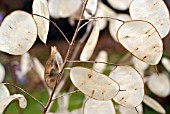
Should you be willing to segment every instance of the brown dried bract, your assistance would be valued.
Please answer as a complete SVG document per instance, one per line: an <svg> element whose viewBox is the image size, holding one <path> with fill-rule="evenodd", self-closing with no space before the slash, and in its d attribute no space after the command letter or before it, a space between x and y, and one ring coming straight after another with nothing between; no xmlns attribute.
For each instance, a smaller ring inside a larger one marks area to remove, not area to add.
<svg viewBox="0 0 170 114"><path fill-rule="evenodd" d="M55 46L53 47L51 47L51 53L49 58L46 63L45 67L44 78L47 85L49 87L52 89L54 88L52 87L54 87L57 80L58 74L59 74L59 70L57 65L57 61L56 60L55 55L57 52L57 50Z"/></svg>

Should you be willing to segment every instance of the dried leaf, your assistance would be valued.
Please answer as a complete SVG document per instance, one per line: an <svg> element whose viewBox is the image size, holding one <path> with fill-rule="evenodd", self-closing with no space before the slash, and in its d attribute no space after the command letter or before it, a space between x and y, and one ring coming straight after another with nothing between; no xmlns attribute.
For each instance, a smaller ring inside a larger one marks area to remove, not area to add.
<svg viewBox="0 0 170 114"><path fill-rule="evenodd" d="M3 112L11 102L15 100L19 100L19 106L22 108L26 108L27 104L27 101L23 95L19 94L15 94L4 98L0 100L0 110L1 108L0 113L2 114Z"/></svg>
<svg viewBox="0 0 170 114"><path fill-rule="evenodd" d="M111 100L103 101L95 100L90 98L85 102L84 109L84 113L82 114L116 114L114 106Z"/></svg>
<svg viewBox="0 0 170 114"><path fill-rule="evenodd" d="M82 52L80 56L80 60L82 61L86 61L89 60L92 55L95 48L96 47L99 36L100 29L99 28L99 24L96 20L94 27L88 40L86 44L85 43L85 47L84 47Z"/></svg>
<svg viewBox="0 0 170 114"><path fill-rule="evenodd" d="M63 66L63 60L61 55L57 49L56 47L53 47L55 54L55 58L57 63L58 69L59 67L59 72L60 72Z"/></svg>
<svg viewBox="0 0 170 114"><path fill-rule="evenodd" d="M0 83L4 81L5 75L5 70L4 66L0 63Z"/></svg>
<svg viewBox="0 0 170 114"><path fill-rule="evenodd" d="M47 37L49 29L49 24L50 24L49 20L47 20L41 17L35 16L33 16L34 19L37 25L38 31L38 35L42 42L46 44ZM34 0L32 8L33 10L33 14L37 14L41 16L43 16L49 19L49 13L47 4L47 0Z"/></svg>
<svg viewBox="0 0 170 114"><path fill-rule="evenodd" d="M110 5L115 9L120 10L127 10L129 6L129 4L130 4L132 0L107 0Z"/></svg>
<svg viewBox="0 0 170 114"><path fill-rule="evenodd" d="M103 51L100 51L98 55L95 60L95 61L102 62L107 62L108 58L108 55L106 51L102 50ZM105 71L104 70L106 69L106 64L100 63L94 63L93 65L93 69L96 71L101 73Z"/></svg>
<svg viewBox="0 0 170 114"><path fill-rule="evenodd" d="M161 61L163 65L170 73L170 60L169 59L164 57L164 59L163 57Z"/></svg>
<svg viewBox="0 0 170 114"><path fill-rule="evenodd" d="M118 83L120 87L120 91L118 93L113 99L114 101L123 106L128 107L135 107L139 105L142 102L144 94L144 83L142 78L138 72L133 68L129 66L118 66L110 73L109 77L111 78Z"/></svg>
<svg viewBox="0 0 170 114"><path fill-rule="evenodd" d="M70 72L70 77L73 84L81 91L88 96L97 100L109 100L111 99L118 93L119 89L119 85L114 81L108 77L104 75L89 69L82 67L73 67Z"/></svg>
<svg viewBox="0 0 170 114"><path fill-rule="evenodd" d="M163 52L163 44L161 38L159 34L155 28L154 26L147 22L143 21L128 21L130 22L125 22L119 29L117 35L117 37L120 43L130 52L136 57L142 61L146 63L151 65L155 65L158 64L162 56Z"/></svg>
<svg viewBox="0 0 170 114"><path fill-rule="evenodd" d="M35 41L37 36L37 28L34 20L31 15L26 12L17 10L13 12L7 16L6 17L2 23L1 25L0 32L0 50L7 53L14 55L21 55L28 51L31 48Z"/></svg>
<svg viewBox="0 0 170 114"><path fill-rule="evenodd" d="M58 73L59 73L63 63L62 60L61 56L56 47L54 46L55 47L51 47L51 53L49 59L48 59L46 64L45 67L44 78L46 83L48 87L53 88L55 85L56 81L58 77Z"/></svg>
<svg viewBox="0 0 170 114"><path fill-rule="evenodd" d="M157 101L150 97L146 95L145 94L143 101L144 103L156 111L162 114L165 114L166 113L164 109Z"/></svg>
<svg viewBox="0 0 170 114"><path fill-rule="evenodd" d="M116 35L117 32L119 28L123 23L123 22L116 20L110 19L109 22L109 30L110 34L115 41L118 42ZM121 20L124 21L130 21L131 19L129 15L125 14L117 14L116 18Z"/></svg>
<svg viewBox="0 0 170 114"><path fill-rule="evenodd" d="M87 18L92 17L95 13L97 9L98 0L88 0L84 14L84 17Z"/></svg>
<svg viewBox="0 0 170 114"><path fill-rule="evenodd" d="M169 33L170 28L169 13L168 9L163 0L133 0L131 4L130 5L130 9L129 7L131 18L134 20L144 20L149 22L153 24L158 31L162 39L163 38Z"/></svg>
<svg viewBox="0 0 170 114"><path fill-rule="evenodd" d="M159 77L157 74L153 74L150 76L147 84L150 90L155 94L160 97L167 97L170 93L170 83L169 78L165 73L161 73L160 75L159 73Z"/></svg>
<svg viewBox="0 0 170 114"><path fill-rule="evenodd" d="M50 14L53 18L57 18L61 17L64 18L68 17L72 15L78 11L82 3L81 0L49 0L48 3L49 10Z"/></svg>

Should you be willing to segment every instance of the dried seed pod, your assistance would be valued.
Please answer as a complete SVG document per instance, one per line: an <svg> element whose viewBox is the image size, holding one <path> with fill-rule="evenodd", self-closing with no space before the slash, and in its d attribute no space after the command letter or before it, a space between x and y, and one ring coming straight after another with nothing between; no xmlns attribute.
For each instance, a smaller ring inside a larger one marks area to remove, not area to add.
<svg viewBox="0 0 170 114"><path fill-rule="evenodd" d="M26 108L27 104L27 102L26 98L22 95L20 94L16 94L10 95L9 91L5 85L1 84L0 85L0 107L1 111L0 109L0 114L4 114L6 110L6 109L13 101L18 100L19 102L19 107L22 108Z"/></svg>
<svg viewBox="0 0 170 114"><path fill-rule="evenodd" d="M44 78L46 83L48 87L52 88L56 85L55 84L58 79L57 80L58 76L58 75L60 71L58 65L58 61L56 56L59 55L61 56L55 46L53 47L51 47L51 53L49 58L46 63L45 68Z"/></svg>
<svg viewBox="0 0 170 114"><path fill-rule="evenodd" d="M37 27L35 22L33 18L32 19L32 15L26 12L19 10L15 11L14 11L7 16L6 16L1 25L0 30L0 50L6 53L13 55L21 55L25 53L31 48L35 41L37 37Z"/></svg>
<svg viewBox="0 0 170 114"><path fill-rule="evenodd" d="M43 19L45 18L39 17L34 15L33 17L37 25L38 31L38 35L41 41L46 44L48 32L49 30L49 24L50 24L49 20ZM37 14L45 17L49 19L49 15L48 6L47 0L34 0L33 3L32 7L33 13L33 14Z"/></svg>
<svg viewBox="0 0 170 114"><path fill-rule="evenodd" d="M78 67L73 67L70 72L70 78L75 87L76 87L83 93L91 98L98 100L111 100L113 98L117 95L119 91L119 87L118 83L105 75L92 70L93 69L89 69L82 67L80 67L76 66Z"/></svg>
<svg viewBox="0 0 170 114"><path fill-rule="evenodd" d="M87 99L84 105L83 110L84 113L82 114L106 114L104 113L109 114L116 114L114 106L111 100L102 101L93 99L92 98L88 98L90 99Z"/></svg>
<svg viewBox="0 0 170 114"><path fill-rule="evenodd" d="M130 5L129 10L132 20L142 20L147 21L154 25L154 26L157 30L159 33L161 37L162 38L163 38L168 34L170 29L169 12L167 7L164 1L162 0L133 0Z"/></svg>
<svg viewBox="0 0 170 114"><path fill-rule="evenodd" d="M120 88L120 90L124 90L123 91L119 91L117 95L113 98L114 101L121 105L125 107L129 107L130 108L138 106L142 101L143 100L144 92L144 83L142 78L140 74L133 68L129 66L118 66L110 73L109 77L111 78L119 84Z"/></svg>
<svg viewBox="0 0 170 114"><path fill-rule="evenodd" d="M166 112L164 108L162 107L160 103L159 103L154 99L146 95L144 95L143 103L144 103L151 108L161 114L165 114Z"/></svg>
<svg viewBox="0 0 170 114"><path fill-rule="evenodd" d="M150 23L146 21L134 20L136 21L126 21L126 22L122 24L117 33L117 36L118 40L122 45L124 47L130 52L137 58L146 63L150 65L157 65L161 59L163 52L163 45L161 37L155 27Z"/></svg>

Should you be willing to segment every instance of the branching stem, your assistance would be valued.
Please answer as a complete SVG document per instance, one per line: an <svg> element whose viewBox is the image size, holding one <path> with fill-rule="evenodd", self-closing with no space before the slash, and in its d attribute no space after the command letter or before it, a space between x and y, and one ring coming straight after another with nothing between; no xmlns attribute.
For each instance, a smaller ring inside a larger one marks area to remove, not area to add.
<svg viewBox="0 0 170 114"><path fill-rule="evenodd" d="M80 27L78 30L79 31L85 26L91 22L95 20L90 20L86 22L81 26Z"/></svg>
<svg viewBox="0 0 170 114"><path fill-rule="evenodd" d="M93 63L91 64L97 63L101 63L115 66L122 66L120 64L116 64L107 62L95 61L84 61L76 60L72 60L70 61L66 61L69 63Z"/></svg>
<svg viewBox="0 0 170 114"><path fill-rule="evenodd" d="M58 82L60 82L61 79L63 75L64 69L66 65L68 60L69 60L69 57L71 53L72 47L73 49L73 44L78 34L78 30L81 24L82 20L81 20L83 16L85 10L88 0L86 0L83 7L79 20L77 26L73 37L71 42L69 46L69 49L68 50L64 61L63 66L60 73L59 72L58 79L57 78L56 83L54 87L50 97L46 106L43 113L45 114L47 111L51 103L56 89Z"/></svg>
<svg viewBox="0 0 170 114"><path fill-rule="evenodd" d="M91 17L87 19L80 19L83 20L91 20L104 19L105 18L106 19L110 19L122 22L124 23L125 21L115 18L109 17Z"/></svg>
<svg viewBox="0 0 170 114"><path fill-rule="evenodd" d="M62 97L75 93L80 92L80 90L74 90L76 91L69 92L69 93L58 96L56 98L52 99L52 101L56 100Z"/></svg>

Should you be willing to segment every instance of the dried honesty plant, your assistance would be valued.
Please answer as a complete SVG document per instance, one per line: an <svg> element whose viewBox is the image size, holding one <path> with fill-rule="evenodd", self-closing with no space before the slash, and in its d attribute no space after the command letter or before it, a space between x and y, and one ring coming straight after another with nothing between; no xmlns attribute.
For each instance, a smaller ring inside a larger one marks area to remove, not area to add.
<svg viewBox="0 0 170 114"><path fill-rule="evenodd" d="M151 97L147 96L148 92L144 90L146 85L152 93L159 97L164 98L170 95L170 82L169 78L170 68L170 59L163 57L164 52L162 39L169 33L170 27L169 12L163 0L107 0L110 7L100 0L34 0L32 6L32 14L20 10L14 11L7 15L3 21L0 28L0 51L13 55L21 55L19 62L20 69L14 72L18 79L22 79L30 71L35 71L47 90L49 97L48 101L45 105L23 89L17 86L16 84L4 83L5 73L4 65L0 63L0 113L5 113L6 109L14 100L19 100L19 108L26 108L27 104L26 98L20 94L16 94L10 95L9 91L6 86L11 86L25 93L39 104L42 108L42 114L117 114L144 114L143 103L159 113L163 114L167 113L163 106ZM45 65L42 64L38 58L32 56L28 53L38 36L43 43L46 44L48 40L48 35L50 23L59 30L68 46L63 58L60 53L62 48L58 48L55 46L51 46L51 52ZM116 43L125 48L127 52L131 54L125 64L120 63L121 60L114 63L112 58L115 54L110 54L108 50L103 48L95 53L95 49L98 45L101 30L103 30L108 26L108 31ZM56 23L51 20L50 17L58 19L59 18L68 18L68 21L77 25L73 36L70 42ZM83 105L78 109L71 111L68 110L69 104L70 103L69 96L78 92L82 93L86 97L81 99ZM82 38L76 40L78 33L87 25L86 31ZM51 112L51 109L55 100L58 100L59 109ZM129 8L130 15L122 13L117 13L111 8L113 8L122 12ZM161 61L164 71L160 72L156 68L156 67ZM61 91L64 85L67 85L67 90L65 90L63 95ZM151 65L155 66L155 68L156 72L152 69ZM66 79L70 79L68 84ZM75 60L77 56L79 60Z"/></svg>

